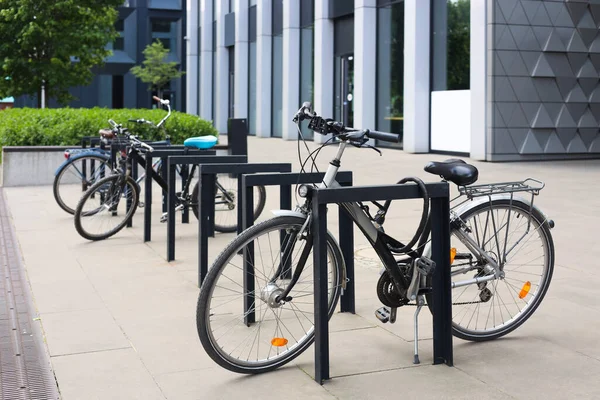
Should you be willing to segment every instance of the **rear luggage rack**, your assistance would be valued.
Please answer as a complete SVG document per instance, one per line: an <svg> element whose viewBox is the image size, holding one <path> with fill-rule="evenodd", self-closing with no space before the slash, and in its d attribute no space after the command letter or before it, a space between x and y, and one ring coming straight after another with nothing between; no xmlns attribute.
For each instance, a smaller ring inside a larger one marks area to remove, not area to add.
<svg viewBox="0 0 600 400"><path fill-rule="evenodd" d="M534 195L538 195L540 191L545 187L544 183L538 180L532 178L528 178L522 181L485 184L479 185L463 186L458 188L460 193L467 196L470 199L483 196L489 196L497 194L513 193L518 192L528 192Z"/></svg>

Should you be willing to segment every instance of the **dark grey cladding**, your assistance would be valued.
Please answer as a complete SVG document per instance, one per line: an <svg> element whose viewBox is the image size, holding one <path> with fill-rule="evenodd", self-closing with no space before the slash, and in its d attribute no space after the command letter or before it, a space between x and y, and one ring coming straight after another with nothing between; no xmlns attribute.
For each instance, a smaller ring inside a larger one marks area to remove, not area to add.
<svg viewBox="0 0 600 400"><path fill-rule="evenodd" d="M600 1L594 0L487 0L494 16L489 21L492 37L489 43L494 46L489 52L491 59L491 109L492 159L526 159L544 154L560 158L578 158L600 154Z"/></svg>

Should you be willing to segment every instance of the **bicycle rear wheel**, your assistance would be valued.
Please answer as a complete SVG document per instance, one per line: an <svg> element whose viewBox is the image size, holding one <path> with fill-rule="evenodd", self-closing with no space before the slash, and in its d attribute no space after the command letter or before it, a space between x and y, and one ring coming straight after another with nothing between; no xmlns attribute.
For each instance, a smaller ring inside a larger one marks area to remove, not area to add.
<svg viewBox="0 0 600 400"><path fill-rule="evenodd" d="M230 244L218 257L210 269L200 291L197 307L197 327L200 340L207 354L219 365L233 372L252 374L266 372L284 365L302 353L314 341L314 311L312 251L312 240L304 234L297 236L306 220L299 217L283 216L271 219L251 227L238 236ZM338 245L329 233L327 239L329 317L333 314L341 291L341 287L345 274L345 264ZM301 273L284 303L276 303L275 299L292 281L292 275L299 268ZM247 255L248 265L253 266L254 273L245 273L242 253Z"/></svg>
<svg viewBox="0 0 600 400"><path fill-rule="evenodd" d="M112 174L110 159L109 157L96 154L89 154L76 157L64 164L60 170L56 173L53 185L53 194L58 205L66 212L73 215L76 207L84 192L96 182L101 179Z"/></svg>
<svg viewBox="0 0 600 400"><path fill-rule="evenodd" d="M495 339L514 331L527 320L541 303L549 287L553 272L554 260L554 246L549 228L544 216L534 208L531 213L529 205L519 200L498 199L475 206L459 216L470 230L470 235L489 256L501 265L501 269L505 274L504 278L452 288L453 334L459 338L472 341L482 341ZM470 279L483 277L490 274L490 270L486 271L487 262L476 257L458 238L456 230L451 230L451 248L456 249L456 255L451 266L451 271L453 284ZM432 296L427 294L427 302L431 310ZM504 252L507 252L506 262L502 262ZM428 287L432 282L430 277Z"/></svg>
<svg viewBox="0 0 600 400"><path fill-rule="evenodd" d="M114 175L100 180L87 191L81 199L75 211L75 228L82 237L93 241L102 240L112 236L124 228L128 220L132 218L137 208L139 201L139 186L130 176ZM127 208L129 202L129 210Z"/></svg>

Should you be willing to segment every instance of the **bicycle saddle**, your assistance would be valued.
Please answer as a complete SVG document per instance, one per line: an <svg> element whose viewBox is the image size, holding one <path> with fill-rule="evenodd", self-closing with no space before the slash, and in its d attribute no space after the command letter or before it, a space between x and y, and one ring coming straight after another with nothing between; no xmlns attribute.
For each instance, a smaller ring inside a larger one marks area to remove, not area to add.
<svg viewBox="0 0 600 400"><path fill-rule="evenodd" d="M424 171L440 176L446 180L452 182L459 186L464 186L472 184L476 182L478 178L478 172L477 168L459 159L449 159L442 162L430 162L425 166Z"/></svg>
<svg viewBox="0 0 600 400"><path fill-rule="evenodd" d="M101 129L100 128L99 133L101 136L102 137L108 139L113 139L115 135L113 131L110 129Z"/></svg>
<svg viewBox="0 0 600 400"><path fill-rule="evenodd" d="M184 141L184 147L190 147L200 149L208 149L214 147L217 142L217 138L211 135L207 136L195 137L189 138Z"/></svg>

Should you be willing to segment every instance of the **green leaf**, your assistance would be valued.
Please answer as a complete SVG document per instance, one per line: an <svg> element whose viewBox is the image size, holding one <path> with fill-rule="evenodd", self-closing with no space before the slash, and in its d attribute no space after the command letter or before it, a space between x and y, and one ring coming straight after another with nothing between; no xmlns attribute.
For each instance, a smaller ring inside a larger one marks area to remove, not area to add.
<svg viewBox="0 0 600 400"><path fill-rule="evenodd" d="M146 124L140 125L128 122L129 119L139 119L143 118L157 123L166 115L166 111L158 109L120 109L116 110L96 107L92 109L80 109L64 108L46 109L16 108L0 111L0 151L2 146L71 145L80 145L82 136L98 136L98 129L109 127L108 119L112 119L125 126L136 135L146 140L164 140L166 133L170 136L172 144L182 144L187 137L211 135L218 137L218 133L211 123L196 116L175 111L165 124L166 131L154 128Z"/></svg>
<svg viewBox="0 0 600 400"><path fill-rule="evenodd" d="M142 82L150 84L149 90L155 90L160 93L165 86L173 79L181 77L185 72L178 70L177 62L169 62L165 60L169 54L169 50L165 48L161 42L157 40L146 47L143 52L145 59L141 66L135 66L130 69L131 73L140 79Z"/></svg>

